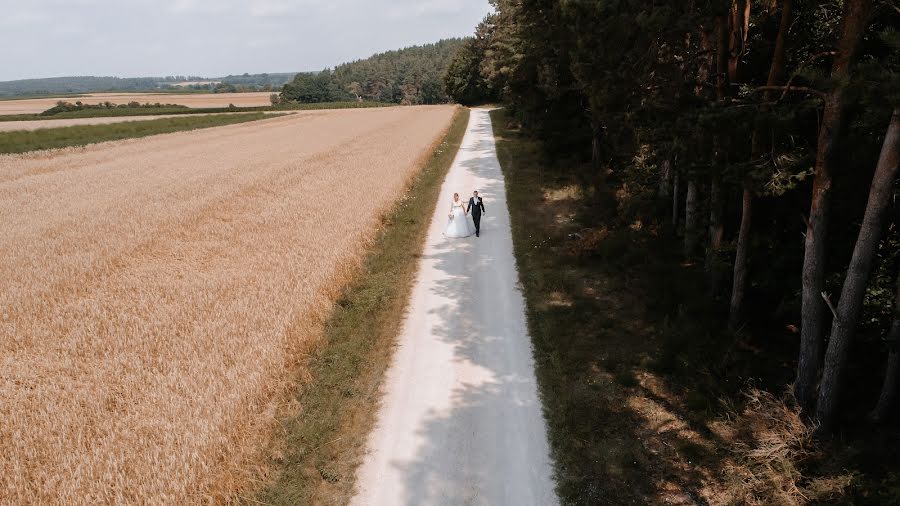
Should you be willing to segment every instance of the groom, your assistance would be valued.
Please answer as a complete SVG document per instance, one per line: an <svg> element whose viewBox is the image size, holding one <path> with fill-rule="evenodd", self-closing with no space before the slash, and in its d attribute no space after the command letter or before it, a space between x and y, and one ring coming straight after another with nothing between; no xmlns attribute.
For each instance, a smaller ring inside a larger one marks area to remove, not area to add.
<svg viewBox="0 0 900 506"><path fill-rule="evenodd" d="M482 198L478 196L478 191L473 191L473 197L470 198L466 211L471 212L476 230L476 237L480 237L480 221L482 213L485 213L485 210Z"/></svg>

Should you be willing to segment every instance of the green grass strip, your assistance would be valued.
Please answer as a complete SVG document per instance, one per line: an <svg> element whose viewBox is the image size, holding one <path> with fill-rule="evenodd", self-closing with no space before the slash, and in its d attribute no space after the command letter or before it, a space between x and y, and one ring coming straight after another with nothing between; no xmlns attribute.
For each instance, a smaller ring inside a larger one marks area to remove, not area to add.
<svg viewBox="0 0 900 506"><path fill-rule="evenodd" d="M287 448L282 457L272 463L276 473L275 480L255 497L244 500L249 504L347 504L352 493L356 470L361 460L368 434L373 426L379 400L379 386L390 360L396 338L399 333L421 251L442 183L460 145L469 117L469 109L461 109L455 116L446 135L415 179L403 200L386 219L384 228L364 262L362 268L338 301L327 324L322 345L307 365L313 380L303 383L297 397L301 410L298 416L284 421L283 428Z"/></svg>
<svg viewBox="0 0 900 506"><path fill-rule="evenodd" d="M154 115L186 115L241 112L259 112L311 110L368 108L396 106L397 104L378 102L353 102L293 103L273 106L229 107L197 108L183 107L131 107L91 108L48 115L34 114L0 115L0 122L19 121L40 121L61 119L137 116Z"/></svg>
<svg viewBox="0 0 900 506"><path fill-rule="evenodd" d="M260 113L232 114L197 116L136 121L97 125L83 125L22 131L0 132L0 154L18 153L74 146L81 146L100 142L142 137L159 134L213 127L241 123L275 117L275 115Z"/></svg>

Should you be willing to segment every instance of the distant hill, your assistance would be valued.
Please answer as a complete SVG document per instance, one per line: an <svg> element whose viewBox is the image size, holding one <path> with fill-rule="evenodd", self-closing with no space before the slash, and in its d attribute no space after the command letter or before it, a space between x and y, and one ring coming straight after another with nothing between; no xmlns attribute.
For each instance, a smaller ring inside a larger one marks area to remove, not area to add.
<svg viewBox="0 0 900 506"><path fill-rule="evenodd" d="M465 39L456 38L442 40L435 43L409 47L377 54L365 59L349 62L319 73L301 73L296 75L292 81L283 87L282 96L283 100L302 102L321 102L358 99L403 104L430 104L447 102L448 98L444 90L443 77L451 59Z"/></svg>
<svg viewBox="0 0 900 506"><path fill-rule="evenodd" d="M177 76L155 77L123 78L104 76L76 76L20 80L0 82L0 97L6 97L30 95L54 95L88 93L94 92L163 91L190 90L222 92L239 91L260 91L277 90L292 79L296 73L273 73L251 74L246 73L241 75L230 75L223 77ZM178 83L194 83L184 85Z"/></svg>
<svg viewBox="0 0 900 506"><path fill-rule="evenodd" d="M281 90L283 100L301 102L325 102L357 99L401 104L423 104L444 103L449 101L444 89L443 78L451 59L465 38L442 39L436 43L410 47L376 54L368 58L350 62L319 72L243 74L220 77L180 76L126 78L103 76L76 76L19 80L0 82L0 97L39 95L64 95L99 92L196 91L220 92Z"/></svg>

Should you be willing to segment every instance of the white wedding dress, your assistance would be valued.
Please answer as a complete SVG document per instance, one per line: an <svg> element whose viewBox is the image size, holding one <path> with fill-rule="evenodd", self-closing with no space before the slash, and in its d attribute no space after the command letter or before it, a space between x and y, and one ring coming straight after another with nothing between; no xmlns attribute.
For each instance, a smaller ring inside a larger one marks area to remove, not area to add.
<svg viewBox="0 0 900 506"><path fill-rule="evenodd" d="M475 233L474 223L469 220L464 208L463 201L454 201L451 205L449 221L443 235L449 238L459 238L471 236Z"/></svg>

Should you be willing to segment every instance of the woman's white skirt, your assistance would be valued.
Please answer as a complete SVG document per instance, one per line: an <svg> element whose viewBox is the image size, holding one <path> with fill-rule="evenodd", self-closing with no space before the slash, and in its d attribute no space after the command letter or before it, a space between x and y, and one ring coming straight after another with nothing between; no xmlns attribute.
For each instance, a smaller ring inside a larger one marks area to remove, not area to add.
<svg viewBox="0 0 900 506"><path fill-rule="evenodd" d="M449 238L459 238L471 236L475 233L475 228L473 223L464 212L453 212L453 217L449 221L446 228L445 227L444 235Z"/></svg>

